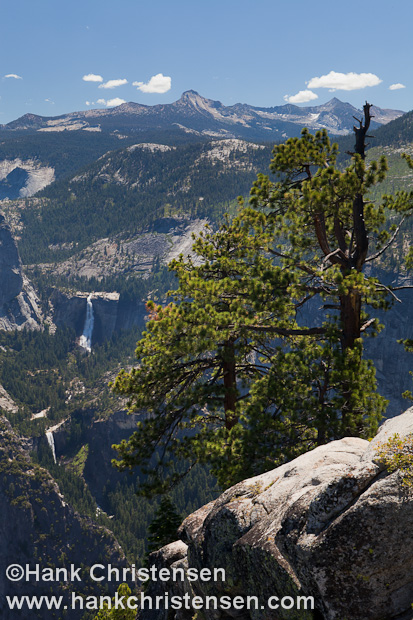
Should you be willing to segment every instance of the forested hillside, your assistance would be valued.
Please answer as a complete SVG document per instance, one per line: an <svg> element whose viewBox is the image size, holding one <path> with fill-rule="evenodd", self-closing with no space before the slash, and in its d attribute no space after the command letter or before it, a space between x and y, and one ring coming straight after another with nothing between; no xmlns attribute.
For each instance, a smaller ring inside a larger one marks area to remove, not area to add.
<svg viewBox="0 0 413 620"><path fill-rule="evenodd" d="M137 145L109 153L70 179L54 183L33 198L7 207L21 219L19 248L25 264L50 261L69 256L100 238L121 234L128 237L144 231L157 219L164 217L207 218L214 222L239 195L247 195L256 173L268 164L271 147L230 140L219 142L171 147L163 145Z"/></svg>

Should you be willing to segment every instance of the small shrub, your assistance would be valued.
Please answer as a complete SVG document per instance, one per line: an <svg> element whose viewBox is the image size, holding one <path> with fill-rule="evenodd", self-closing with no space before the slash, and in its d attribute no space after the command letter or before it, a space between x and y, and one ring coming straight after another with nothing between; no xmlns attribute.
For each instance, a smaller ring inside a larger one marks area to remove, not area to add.
<svg viewBox="0 0 413 620"><path fill-rule="evenodd" d="M403 486L413 488L413 432L403 437L396 433L384 443L378 444L376 455L379 461L385 465L386 469L390 472L399 471Z"/></svg>

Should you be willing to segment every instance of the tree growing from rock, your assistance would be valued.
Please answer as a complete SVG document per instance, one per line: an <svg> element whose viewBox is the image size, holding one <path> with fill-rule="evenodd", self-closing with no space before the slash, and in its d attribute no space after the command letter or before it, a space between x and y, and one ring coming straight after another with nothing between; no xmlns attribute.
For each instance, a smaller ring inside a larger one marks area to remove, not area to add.
<svg viewBox="0 0 413 620"><path fill-rule="evenodd" d="M386 159L365 163L365 143L371 119L371 106L366 103L363 118L355 129L356 143L350 165L341 171L336 164L337 148L323 131L314 136L304 129L301 136L275 147L271 168L276 180L260 174L251 191L250 201L231 222L227 221L216 233L203 234L194 244L195 259L173 261L171 267L180 281L172 303L165 307L149 304L150 320L136 351L139 367L118 376L114 389L129 396L131 409L148 411L131 439L117 446L120 457L116 467L123 470L139 465L149 477L144 492L163 492L169 483L178 481L179 474L167 472L176 457L186 460L190 468L196 461L210 464L222 487L269 469L315 445L347 435L372 436L387 402L376 393L375 369L363 356L363 336L378 329L377 321L367 315L367 308L387 308L395 292L367 273L365 267L380 258L393 244L404 220L412 211L413 193L399 192L375 204L369 200L369 190L386 177ZM311 326L303 319L302 310L316 301L318 310ZM389 230L387 214L398 216L399 222Z"/></svg>

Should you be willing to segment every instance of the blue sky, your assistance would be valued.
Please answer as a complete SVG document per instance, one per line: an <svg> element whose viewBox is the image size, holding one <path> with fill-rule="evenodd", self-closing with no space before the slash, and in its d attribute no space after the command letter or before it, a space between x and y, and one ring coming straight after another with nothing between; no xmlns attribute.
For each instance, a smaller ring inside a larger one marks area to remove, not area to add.
<svg viewBox="0 0 413 620"><path fill-rule="evenodd" d="M379 107L409 110L413 108L412 44L413 2L408 0L390 2L382 0L367 4L352 0L345 3L332 0L296 0L292 2L273 0L209 0L205 2L193 0L116 0L1 0L0 41L0 123L6 123L28 112L50 117L72 111L112 106L122 101L134 101L150 105L175 101L185 90L194 89L204 96L230 105L238 102L267 107L284 104L289 100L300 105L318 105L335 96L360 108L366 99Z"/></svg>

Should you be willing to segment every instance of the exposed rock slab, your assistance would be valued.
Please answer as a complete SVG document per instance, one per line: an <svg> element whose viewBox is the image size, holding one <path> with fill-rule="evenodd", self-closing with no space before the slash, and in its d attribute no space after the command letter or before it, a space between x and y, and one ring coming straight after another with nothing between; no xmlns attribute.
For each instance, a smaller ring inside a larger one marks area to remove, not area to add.
<svg viewBox="0 0 413 620"><path fill-rule="evenodd" d="M99 278L122 274L138 274L145 277L151 273L155 261L159 260L162 264L166 264L181 253L185 256L192 255L193 234L198 235L205 227L207 220L198 219L192 220L187 220L175 218L161 218L154 223L150 232L137 235L127 240L102 238L68 259L59 263L45 263L38 266L43 272L56 274L67 277L69 280L74 276ZM50 249L61 249L61 246L50 246Z"/></svg>
<svg viewBox="0 0 413 620"><path fill-rule="evenodd" d="M23 275L23 290L17 296L13 298L7 303L0 307L0 329L8 331L27 329L32 330L41 329L42 321L42 314L37 296L30 282Z"/></svg>
<svg viewBox="0 0 413 620"><path fill-rule="evenodd" d="M386 620L413 617L413 495L406 494L398 473L389 474L375 458L376 445L396 432L403 436L413 431L413 407L402 415L386 422L372 443L356 438L346 438L317 448L274 470L242 482L229 489L216 500L188 517L181 526L180 534L188 549L186 556L180 559L196 569L222 567L226 572L226 583L192 583L194 593L204 598L208 595L257 596L264 605L270 596L302 595L314 597L316 609L312 611L289 611L262 609L238 612L234 609L217 611L201 610L205 620L221 620L238 617L247 620L274 620L283 618L339 620ZM168 546L156 553L156 563L166 565L170 550ZM173 618L185 620L192 618L194 610L177 614ZM169 589L173 594L178 586L170 583ZM163 611L149 620L161 620ZM139 617L143 620L150 617L141 611Z"/></svg>
<svg viewBox="0 0 413 620"><path fill-rule="evenodd" d="M0 161L0 200L7 198L12 199L30 197L51 183L55 180L55 172L52 167L43 165L34 159L21 160L20 157L12 160L4 160Z"/></svg>
<svg viewBox="0 0 413 620"><path fill-rule="evenodd" d="M0 385L0 410L2 409L7 412L11 413L15 413L18 411L18 407L11 397L1 384Z"/></svg>
<svg viewBox="0 0 413 620"><path fill-rule="evenodd" d="M378 446L386 441L396 434L402 438L412 433L413 433L413 407L410 408L400 415L387 420L381 425L377 434L369 444L369 446L363 456L363 461L376 460L375 454Z"/></svg>

